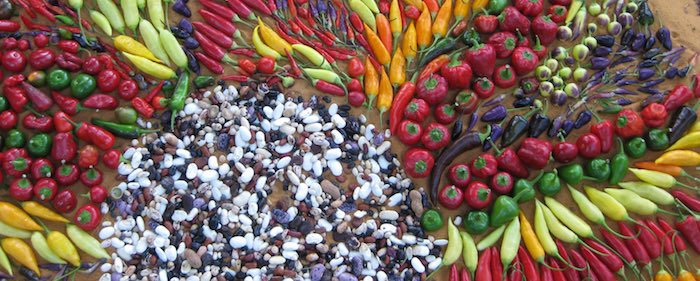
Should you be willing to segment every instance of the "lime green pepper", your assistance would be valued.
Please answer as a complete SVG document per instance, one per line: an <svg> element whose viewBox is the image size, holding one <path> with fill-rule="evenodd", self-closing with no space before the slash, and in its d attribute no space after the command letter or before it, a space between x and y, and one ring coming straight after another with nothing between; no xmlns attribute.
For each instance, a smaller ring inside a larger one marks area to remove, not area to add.
<svg viewBox="0 0 700 281"><path fill-rule="evenodd" d="M487 9L488 7L488 12L491 14L500 14L505 8L508 4L509 0L490 0Z"/></svg>
<svg viewBox="0 0 700 281"><path fill-rule="evenodd" d="M520 210L518 205L519 197L526 193L520 193L513 198L506 195L502 195L497 198L494 203L493 207L491 211L490 219L490 223L492 227L499 227L511 221L518 216Z"/></svg>
<svg viewBox="0 0 700 281"><path fill-rule="evenodd" d="M635 137L627 141L626 146L625 144L625 149L629 155L633 158L639 158L645 154L647 146L646 142L643 138L639 137Z"/></svg>
<svg viewBox="0 0 700 281"><path fill-rule="evenodd" d="M429 231L434 231L440 229L444 224L441 215L438 211L433 209L429 209L424 212L422 217L421 220L421 224L424 230Z"/></svg>
<svg viewBox="0 0 700 281"><path fill-rule="evenodd" d="M73 36L73 33L63 28L58 28L58 33L60 38L66 40L71 40Z"/></svg>
<svg viewBox="0 0 700 281"><path fill-rule="evenodd" d="M553 196L557 194L561 189L561 185L560 180L557 174L556 170L553 172L545 172L537 183L538 188L541 193L546 196Z"/></svg>
<svg viewBox="0 0 700 281"><path fill-rule="evenodd" d="M6 139L5 145L9 148L21 148L25 146L26 142L26 136L22 131L15 129L11 129L8 133Z"/></svg>
<svg viewBox="0 0 700 281"><path fill-rule="evenodd" d="M59 91L63 90L67 88L71 85L71 79L69 74L67 71L60 69L56 69L49 72L48 79L48 86L53 90Z"/></svg>
<svg viewBox="0 0 700 281"><path fill-rule="evenodd" d="M488 214L482 211L472 211L468 213L464 223L464 226L467 232L473 235L479 235L484 233L489 227L490 222Z"/></svg>
<svg viewBox="0 0 700 281"><path fill-rule="evenodd" d="M118 123L123 124L135 124L137 120L138 116L138 114L135 109L134 109L130 107L120 107L115 110L115 116Z"/></svg>
<svg viewBox="0 0 700 281"><path fill-rule="evenodd" d="M572 185L577 185L582 181L584 177L584 173L583 168L580 164L574 163L557 168L558 173L562 180L566 183Z"/></svg>
<svg viewBox="0 0 700 281"><path fill-rule="evenodd" d="M7 100L4 96L0 96L0 112L7 110L9 107L8 101Z"/></svg>
<svg viewBox="0 0 700 281"><path fill-rule="evenodd" d="M35 157L44 157L48 155L51 149L52 145L52 139L50 135L43 133L34 135L32 138L30 138L27 144L27 150L30 156Z"/></svg>
<svg viewBox="0 0 700 281"><path fill-rule="evenodd" d="M194 86L198 89L209 87L214 85L215 84L215 80L212 76L206 75L202 75L197 77L193 80Z"/></svg>
<svg viewBox="0 0 700 281"><path fill-rule="evenodd" d="M81 73L76 76L71 82L71 92L72 96L79 99L83 99L87 97L92 94L95 90L97 86L96 81L94 77L90 75Z"/></svg>
<svg viewBox="0 0 700 281"><path fill-rule="evenodd" d="M56 15L55 18L65 25L71 26L75 26L76 24L74 20L73 22L73 19L67 16L63 15Z"/></svg>
<svg viewBox="0 0 700 281"><path fill-rule="evenodd" d="M34 71L30 73L29 73L27 77L27 81L32 85L36 87L42 87L46 85L47 80L47 76L45 72L43 71Z"/></svg>
<svg viewBox="0 0 700 281"><path fill-rule="evenodd" d="M618 138L618 142L620 149L618 153L614 156L610 162L610 172L609 183L615 185L621 181L626 174L629 167L629 159L625 153L625 150L621 138Z"/></svg>
<svg viewBox="0 0 700 281"><path fill-rule="evenodd" d="M666 130L660 129L651 129L647 134L646 138L647 144L650 150L657 151L661 151L667 149L669 146L669 138Z"/></svg>
<svg viewBox="0 0 700 281"><path fill-rule="evenodd" d="M513 188L513 194L519 198L517 203L522 203L530 201L535 198L536 192L534 188L534 184L539 181L543 174L544 173L540 173L536 178L529 182L527 179L519 179L515 184Z"/></svg>
<svg viewBox="0 0 700 281"><path fill-rule="evenodd" d="M608 159L604 159L596 158L587 163L585 169L587 177L588 176L593 180L601 182L606 181L609 179L611 172L610 167L610 163Z"/></svg>

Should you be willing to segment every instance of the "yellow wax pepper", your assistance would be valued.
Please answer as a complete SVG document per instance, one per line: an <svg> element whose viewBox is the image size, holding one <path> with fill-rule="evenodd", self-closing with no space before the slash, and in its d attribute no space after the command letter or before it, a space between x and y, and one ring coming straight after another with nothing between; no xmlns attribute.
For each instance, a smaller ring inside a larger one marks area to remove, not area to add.
<svg viewBox="0 0 700 281"><path fill-rule="evenodd" d="M9 275L13 275L12 267L8 258L5 252L3 250L1 246L0 248L0 267L4 268Z"/></svg>
<svg viewBox="0 0 700 281"><path fill-rule="evenodd" d="M452 13L452 0L444 0L444 2L438 11L431 28L433 36L437 41L437 39L445 37L447 33Z"/></svg>
<svg viewBox="0 0 700 281"><path fill-rule="evenodd" d="M104 258L108 260L112 258L107 251L101 246L100 242L96 239L90 234L81 229L77 226L69 223L66 227L66 233L72 242L81 250L91 256L98 259Z"/></svg>
<svg viewBox="0 0 700 281"><path fill-rule="evenodd" d="M28 268L33 271L39 276L41 276L36 257L31 247L26 243L22 240L17 238L4 238L0 243L4 251L12 258L20 264Z"/></svg>
<svg viewBox="0 0 700 281"><path fill-rule="evenodd" d="M402 0L408 5L409 5L417 7L421 7L422 3L422 1L420 0Z"/></svg>
<svg viewBox="0 0 700 281"><path fill-rule="evenodd" d="M302 55L317 67L323 68L324 69L331 70L331 66L325 58L319 52L312 48L306 45L302 44L294 44L291 45L294 50Z"/></svg>
<svg viewBox="0 0 700 281"><path fill-rule="evenodd" d="M379 85L379 91L377 99L377 106L380 112L380 120L384 120L382 118L383 113L389 110L391 106L393 99L393 89L391 83L387 74L384 68L381 68L381 75Z"/></svg>
<svg viewBox="0 0 700 281"><path fill-rule="evenodd" d="M376 33L365 24L365 31L367 36L367 40L374 55L379 63L385 66L389 65L391 58L390 54L381 40Z"/></svg>
<svg viewBox="0 0 700 281"><path fill-rule="evenodd" d="M52 251L72 265L77 267L80 266L80 257L76 248L70 240L63 233L56 231L51 231L47 237L48 244Z"/></svg>
<svg viewBox="0 0 700 281"><path fill-rule="evenodd" d="M465 18L469 16L471 7L471 0L455 0L453 14L455 18L455 22L458 22Z"/></svg>
<svg viewBox="0 0 700 281"><path fill-rule="evenodd" d="M365 4L374 14L380 13L380 11L376 2L374 1L376 0L361 0L363 4Z"/></svg>
<svg viewBox="0 0 700 281"><path fill-rule="evenodd" d="M26 239L30 237L31 233L28 231L17 228L9 225L5 223L0 220L0 236L11 237L19 238L22 239Z"/></svg>
<svg viewBox="0 0 700 281"><path fill-rule="evenodd" d="M137 0L121 0L120 3L123 11L124 19L126 26L130 28L134 33L140 22L140 17Z"/></svg>
<svg viewBox="0 0 700 281"><path fill-rule="evenodd" d="M281 57L280 53L279 53L270 47L265 44L260 37L259 31L259 27L255 27L253 30L252 35L252 41L257 53L263 57L267 57L271 58L275 60L279 59Z"/></svg>
<svg viewBox="0 0 700 281"><path fill-rule="evenodd" d="M372 30L376 30L376 23L374 14L367 5L360 0L349 0L348 2L350 9L357 13L360 18L366 25L370 26Z"/></svg>
<svg viewBox="0 0 700 281"><path fill-rule="evenodd" d="M377 96L379 89L379 77L377 72L374 66L371 62L369 56L365 60L364 90L367 98L367 105L370 110L373 104L374 104L374 100Z"/></svg>
<svg viewBox="0 0 700 281"><path fill-rule="evenodd" d="M432 20L430 12L425 4L423 4L422 12L417 20L416 19L417 44L421 50L425 48L430 45L432 41L432 37L430 32L431 30Z"/></svg>
<svg viewBox="0 0 700 281"><path fill-rule="evenodd" d="M484 9L485 9L489 2L489 0L474 0L474 2L472 4L472 11L476 12L475 13L483 10Z"/></svg>
<svg viewBox="0 0 700 281"><path fill-rule="evenodd" d="M398 87L405 82L406 78L406 61L401 50L402 49L397 49L392 59L390 68L389 79L394 88Z"/></svg>
<svg viewBox="0 0 700 281"><path fill-rule="evenodd" d="M690 150L673 150L665 153L655 160L656 164L664 165L685 166L696 166L700 165L700 153Z"/></svg>
<svg viewBox="0 0 700 281"><path fill-rule="evenodd" d="M148 59L142 57L129 54L130 53L122 52L127 58L130 61L139 69L145 73L156 78L165 80L175 78L176 76L175 72L170 68L166 66L152 61Z"/></svg>
<svg viewBox="0 0 700 281"><path fill-rule="evenodd" d="M60 264L64 264L68 263L55 253L49 246L48 242L41 232L36 231L32 233L30 241L33 247L36 251L39 256L45 260L51 263Z"/></svg>
<svg viewBox="0 0 700 281"><path fill-rule="evenodd" d="M416 56L417 52L417 43L416 30L415 26L413 22L411 22L405 32L402 39L402 47L401 45L402 52L407 61L406 65L410 65Z"/></svg>
<svg viewBox="0 0 700 281"><path fill-rule="evenodd" d="M142 19L138 24L138 28L145 45L155 56L161 60L164 65L170 66L171 63L166 51L162 46L160 40L158 32L149 20Z"/></svg>
<svg viewBox="0 0 700 281"><path fill-rule="evenodd" d="M262 39L266 44L277 52L283 55L287 50L291 55L293 52L292 46L285 40L277 34L274 30L269 27L262 21L260 17L258 17L258 30L259 34Z"/></svg>
<svg viewBox="0 0 700 281"><path fill-rule="evenodd" d="M689 130L688 132L691 133L695 132L699 132L700 130L700 121L696 121Z"/></svg>
<svg viewBox="0 0 700 281"><path fill-rule="evenodd" d="M392 0L389 13L389 20L392 34L395 42L398 41L398 37L400 36L403 31L403 27L401 11L398 0Z"/></svg>
<svg viewBox="0 0 700 281"><path fill-rule="evenodd" d="M530 254L534 261L540 262L544 260L544 250L537 237L530 223L525 215L521 210L519 214L521 236L526 248Z"/></svg>
<svg viewBox="0 0 700 281"><path fill-rule="evenodd" d="M1 221L13 227L25 230L38 231L43 230L41 226L36 223L30 216L21 209L13 204L6 202L0 202L0 221Z"/></svg>
<svg viewBox="0 0 700 281"><path fill-rule="evenodd" d="M59 214L54 212L50 209L34 201L26 201L21 203L22 208L29 214L39 218L48 220L53 221L66 223L69 222L68 220Z"/></svg>
<svg viewBox="0 0 700 281"><path fill-rule="evenodd" d="M679 139L679 140L667 149L667 151L675 150L680 149L687 149L694 148L700 146L700 131L692 131Z"/></svg>

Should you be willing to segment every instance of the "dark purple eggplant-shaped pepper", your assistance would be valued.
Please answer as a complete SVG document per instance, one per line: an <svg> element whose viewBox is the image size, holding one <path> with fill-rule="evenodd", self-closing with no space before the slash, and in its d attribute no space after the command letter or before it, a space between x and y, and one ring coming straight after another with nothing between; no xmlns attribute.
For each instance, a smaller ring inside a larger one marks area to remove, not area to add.
<svg viewBox="0 0 700 281"><path fill-rule="evenodd" d="M499 122L506 118L507 116L507 110L505 106L501 105L498 105L493 107L483 114L480 121L489 123L494 122Z"/></svg>
<svg viewBox="0 0 700 281"><path fill-rule="evenodd" d="M658 79L652 80L642 83L641 86L642 87L646 87L648 88L656 86L664 82L666 80L662 78Z"/></svg>
<svg viewBox="0 0 700 281"><path fill-rule="evenodd" d="M500 125L496 124L492 124L491 127L491 133L484 142L482 148L483 151L487 151L492 148L501 136L503 132L503 128Z"/></svg>
<svg viewBox="0 0 700 281"><path fill-rule="evenodd" d="M592 117L592 113L591 111L586 109L582 111L578 114L576 119L574 123L574 128L577 129L581 128L586 125L591 121Z"/></svg>
<svg viewBox="0 0 700 281"><path fill-rule="evenodd" d="M607 68L611 63L609 59L604 57L592 57L591 60L591 69L597 70L601 70Z"/></svg>
<svg viewBox="0 0 700 281"><path fill-rule="evenodd" d="M636 34L630 45L630 48L634 51L639 51L643 49L645 45L647 37L641 32Z"/></svg>
<svg viewBox="0 0 700 281"><path fill-rule="evenodd" d="M662 27L656 31L656 37L663 47L667 49L667 50L671 50L673 47L670 31L667 27Z"/></svg>
<svg viewBox="0 0 700 281"><path fill-rule="evenodd" d="M656 71L654 69L650 68L640 68L638 71L638 77L637 77L639 81L643 81L649 79L655 75L656 73Z"/></svg>
<svg viewBox="0 0 700 281"><path fill-rule="evenodd" d="M187 5L183 0L178 0L173 4L172 9L179 14L183 16L188 18L192 15L191 11Z"/></svg>
<svg viewBox="0 0 700 281"><path fill-rule="evenodd" d="M559 116L553 120L551 125L548 131L548 137L551 138L557 137L558 133L561 128L564 118L564 116Z"/></svg>
<svg viewBox="0 0 700 281"><path fill-rule="evenodd" d="M612 51L612 49L608 47L604 46L599 46L593 49L593 55L599 57L605 57L609 55Z"/></svg>

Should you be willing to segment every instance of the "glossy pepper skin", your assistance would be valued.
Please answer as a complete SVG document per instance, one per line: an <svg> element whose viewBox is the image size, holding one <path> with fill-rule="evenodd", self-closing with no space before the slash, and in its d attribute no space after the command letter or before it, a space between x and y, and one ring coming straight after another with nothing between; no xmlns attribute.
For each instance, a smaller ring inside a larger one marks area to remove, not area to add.
<svg viewBox="0 0 700 281"><path fill-rule="evenodd" d="M623 138L628 139L628 138L642 136L644 132L644 123L641 117L634 111L630 109L624 109L619 112L615 124L615 130L616 134Z"/></svg>
<svg viewBox="0 0 700 281"><path fill-rule="evenodd" d="M664 150L668 148L670 143L669 137L665 129L652 129L647 132L645 137L646 143L649 148L654 151L659 151Z"/></svg>
<svg viewBox="0 0 700 281"><path fill-rule="evenodd" d="M595 134L600 140L601 149L601 153L607 153L611 150L613 142L614 142L615 130L612 123L608 120L606 120L592 125L590 129L590 133Z"/></svg>
<svg viewBox="0 0 700 281"><path fill-rule="evenodd" d="M441 215L437 210L433 209L429 209L424 212L424 213L421 219L421 226L427 231L434 231L440 229L444 224Z"/></svg>
<svg viewBox="0 0 700 281"><path fill-rule="evenodd" d="M470 65L463 61L459 59L459 52L451 57L451 61L447 64L442 67L439 73L448 81L449 88L454 89L467 89L472 78L473 73Z"/></svg>
<svg viewBox="0 0 700 281"><path fill-rule="evenodd" d="M665 123L668 116L668 113L666 109L663 105L657 103L653 103L645 107L641 112L641 116L646 126L652 128L657 128L662 127Z"/></svg>
<svg viewBox="0 0 700 281"><path fill-rule="evenodd" d="M505 195L500 195L494 202L493 207L490 214L490 223L492 227L499 227L511 221L518 216L519 210L517 201L519 194L515 198Z"/></svg>
<svg viewBox="0 0 700 281"><path fill-rule="evenodd" d="M421 123L426 120L430 113L430 106L425 100L418 98L413 98L405 108L404 117L410 120L413 120L417 122Z"/></svg>
<svg viewBox="0 0 700 281"><path fill-rule="evenodd" d="M575 185L579 184L583 180L584 176L584 172L583 168L580 164L574 163L557 168L558 174L564 182L570 185Z"/></svg>
<svg viewBox="0 0 700 281"><path fill-rule="evenodd" d="M466 215L464 226L466 230L469 234L475 235L479 235L484 233L488 230L490 223L489 216L486 212L480 211L471 211Z"/></svg>
<svg viewBox="0 0 700 281"><path fill-rule="evenodd" d="M561 191L561 185L560 180L556 172L545 172L537 183L538 190L545 196L554 196Z"/></svg>
<svg viewBox="0 0 700 281"><path fill-rule="evenodd" d="M101 184L103 180L103 176L101 171L96 168L91 168L81 172L80 176L80 180L85 186L90 187L95 186Z"/></svg>
<svg viewBox="0 0 700 281"><path fill-rule="evenodd" d="M29 171L32 161L28 154L26 150L22 148L12 148L5 151L2 160L2 167L5 173L10 176L15 177L21 177L25 173Z"/></svg>
<svg viewBox="0 0 700 281"><path fill-rule="evenodd" d="M530 27L531 23L529 19L514 7L510 6L505 8L499 16L499 29L501 30L513 32L519 31L523 34L530 34Z"/></svg>
<svg viewBox="0 0 700 281"><path fill-rule="evenodd" d="M67 163L59 166L56 172L55 178L58 184L62 186L68 186L73 184L77 182L79 178L80 173L78 168L75 164Z"/></svg>
<svg viewBox="0 0 700 281"><path fill-rule="evenodd" d="M419 123L412 120L404 120L399 124L398 133L399 140L406 145L413 145L417 144L420 140L423 133L423 130Z"/></svg>
<svg viewBox="0 0 700 281"><path fill-rule="evenodd" d="M578 149L578 154L585 158L591 159L596 157L601 154L602 148L601 140L596 134L590 133L586 133L582 135L577 139L576 145Z"/></svg>
<svg viewBox="0 0 700 281"><path fill-rule="evenodd" d="M74 218L76 225L86 231L91 231L98 227L102 221L102 217L101 213L99 209L96 205L92 204L86 204L79 208L76 212Z"/></svg>
<svg viewBox="0 0 700 281"><path fill-rule="evenodd" d="M526 138L522 143L520 147L517 152L518 156L524 164L535 169L542 169L548 164L552 149L551 143L547 141L534 138Z"/></svg>
<svg viewBox="0 0 700 281"><path fill-rule="evenodd" d="M32 179L37 180L41 178L49 178L53 175L54 167L50 160L43 158L35 159L31 162L30 173Z"/></svg>
<svg viewBox="0 0 700 281"><path fill-rule="evenodd" d="M480 15L474 18L473 24L476 31L482 34L489 34L494 32L498 27L498 17L493 15Z"/></svg>
<svg viewBox="0 0 700 281"><path fill-rule="evenodd" d="M533 71L539 64L539 59L537 55L528 47L517 47L513 52L511 59L511 63L517 75L524 75Z"/></svg>
<svg viewBox="0 0 700 281"><path fill-rule="evenodd" d="M438 195L438 200L442 206L453 210L459 208L462 203L463 199L463 194L462 190L453 185L447 185L441 189Z"/></svg>
<svg viewBox="0 0 700 281"><path fill-rule="evenodd" d="M53 138L51 152L51 157L56 161L70 162L76 157L77 153L77 144L71 133L56 133Z"/></svg>
<svg viewBox="0 0 700 281"><path fill-rule="evenodd" d="M558 27L558 23L554 21L555 17L553 16L548 16L542 15L535 18L532 22L532 30L535 36L539 39L541 44L545 46L549 45L556 40L557 31Z"/></svg>
<svg viewBox="0 0 700 281"><path fill-rule="evenodd" d="M458 118L454 103L444 102L437 105L434 112L434 116L436 121L442 124L448 125L452 123Z"/></svg>
<svg viewBox="0 0 700 281"><path fill-rule="evenodd" d="M426 126L423 135L421 139L422 144L429 150L437 150L446 146L451 142L451 136L446 126L438 123L431 123Z"/></svg>
<svg viewBox="0 0 700 281"><path fill-rule="evenodd" d="M489 206L493 200L492 190L484 183L479 181L472 181L465 190L464 195L464 200L467 205L471 208L476 209L483 209Z"/></svg>
<svg viewBox="0 0 700 281"><path fill-rule="evenodd" d="M51 202L57 194L58 190L58 186L55 180L51 178L41 178L36 181L33 188L34 198L46 202Z"/></svg>
<svg viewBox="0 0 700 281"><path fill-rule="evenodd" d="M471 174L469 166L465 163L456 163L458 164L453 164L450 168L448 172L448 178L452 184L460 188L466 188L471 180Z"/></svg>
<svg viewBox="0 0 700 281"><path fill-rule="evenodd" d="M514 33L505 31L492 34L487 40L486 43L490 44L495 49L497 58L502 59L510 57L516 47L517 43L517 38Z"/></svg>
<svg viewBox="0 0 700 281"><path fill-rule="evenodd" d="M102 161L104 165L111 169L117 169L120 163L121 159L121 153L119 150L115 149L111 149L106 151L105 152L102 156Z"/></svg>
<svg viewBox="0 0 700 281"><path fill-rule="evenodd" d="M620 149L618 153L611 159L610 164L610 172L611 170L610 176L608 180L609 183L615 185L619 183L623 179L627 172L629 165L629 159L625 152L624 146L622 140L618 138L619 149Z"/></svg>
<svg viewBox="0 0 700 281"><path fill-rule="evenodd" d="M559 142L553 146L552 153L554 160L560 163L568 163L572 161L577 157L579 153L578 148L574 143L568 142Z"/></svg>
<svg viewBox="0 0 700 281"><path fill-rule="evenodd" d="M510 65L506 64L498 67L495 69L495 73L493 81L495 85L499 88L503 89L507 89L511 88L516 85L517 81L516 80L516 75L513 69Z"/></svg>
<svg viewBox="0 0 700 281"><path fill-rule="evenodd" d="M611 173L610 166L610 161L607 159L603 159L597 158L588 162L585 167L586 175L589 176L595 180L601 182L607 181L609 178Z"/></svg>
<svg viewBox="0 0 700 281"><path fill-rule="evenodd" d="M406 172L412 177L417 178L422 178L428 176L432 170L435 160L432 154L428 150L421 148L410 148L404 155L404 160L406 168Z"/></svg>
<svg viewBox="0 0 700 281"><path fill-rule="evenodd" d="M694 97L693 93L689 87L683 84L678 84L666 95L664 100L663 105L666 109L669 112L673 111L679 108L689 101Z"/></svg>
<svg viewBox="0 0 700 281"><path fill-rule="evenodd" d="M470 168L471 173L476 177L483 178L487 178L496 174L497 172L497 161L493 155L486 153L484 153L475 158L471 163Z"/></svg>
<svg viewBox="0 0 700 281"><path fill-rule="evenodd" d="M26 201L32 199L33 195L33 184L29 179L25 178L15 178L10 182L8 191L10 196L14 199L18 201Z"/></svg>
<svg viewBox="0 0 700 281"><path fill-rule="evenodd" d="M53 200L52 205L57 212L62 213L66 213L70 212L74 210L77 204L77 199L75 195L72 190L68 189L64 189L57 193L57 194Z"/></svg>
<svg viewBox="0 0 700 281"><path fill-rule="evenodd" d="M424 100L431 105L435 105L443 101L447 94L448 88L448 84L447 80L443 77L437 74L433 74L426 79L421 81L419 81L417 90L416 97L420 98Z"/></svg>
<svg viewBox="0 0 700 281"><path fill-rule="evenodd" d="M472 88L479 99L485 100L493 96L495 92L495 87L494 82L489 79L485 77L480 77L473 82Z"/></svg>
<svg viewBox="0 0 700 281"><path fill-rule="evenodd" d="M519 178L525 178L529 177L529 171L522 162L519 158L514 150L510 148L505 148L496 158L498 168L504 171L508 172L512 175Z"/></svg>
<svg viewBox="0 0 700 281"><path fill-rule="evenodd" d="M645 153L647 148L647 145L645 139L640 137L634 137L626 142L624 149L626 150L630 157L634 158L638 158L642 157ZM665 132L663 135L665 136Z"/></svg>
<svg viewBox="0 0 700 281"><path fill-rule="evenodd" d="M494 70L495 70L496 54L495 48L489 44L474 44L473 47L465 51L465 57L467 61L470 65L475 75L482 77L492 77Z"/></svg>

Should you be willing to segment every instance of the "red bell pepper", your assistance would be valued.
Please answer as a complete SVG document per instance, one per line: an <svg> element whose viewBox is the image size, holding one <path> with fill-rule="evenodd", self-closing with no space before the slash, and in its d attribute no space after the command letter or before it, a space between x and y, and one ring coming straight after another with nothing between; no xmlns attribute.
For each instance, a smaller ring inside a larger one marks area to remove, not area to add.
<svg viewBox="0 0 700 281"><path fill-rule="evenodd" d="M617 119L615 123L615 130L616 134L625 139L635 137L642 136L644 132L644 123L642 119L637 112L630 109L624 109L619 112Z"/></svg>
<svg viewBox="0 0 700 281"><path fill-rule="evenodd" d="M88 197L92 203L99 204L103 202L107 199L109 193L107 189L104 186L100 185L96 185L91 187L87 195Z"/></svg>
<svg viewBox="0 0 700 281"><path fill-rule="evenodd" d="M80 173L77 165L71 163L67 163L58 167L56 171L55 179L60 186L69 186L75 183L79 180Z"/></svg>
<svg viewBox="0 0 700 281"><path fill-rule="evenodd" d="M498 168L503 171L509 172L512 175L519 178L529 178L529 171L517 155L514 150L509 147L501 151L496 158L498 164Z"/></svg>
<svg viewBox="0 0 700 281"><path fill-rule="evenodd" d="M671 112L689 102L695 96L689 87L683 84L678 84L666 95L663 104L667 111Z"/></svg>
<svg viewBox="0 0 700 281"><path fill-rule="evenodd" d="M58 133L53 136L51 152L51 156L53 160L61 162L70 162L76 157L77 153L77 144L73 136L69 133Z"/></svg>
<svg viewBox="0 0 700 281"><path fill-rule="evenodd" d="M513 179L511 175L507 172L502 171L495 174L491 179L491 189L500 194L509 194L513 187Z"/></svg>
<svg viewBox="0 0 700 281"><path fill-rule="evenodd" d="M466 163L459 163L451 165L448 174L448 178L451 183L456 186L460 188L466 188L471 180L471 175L469 167Z"/></svg>
<svg viewBox="0 0 700 281"><path fill-rule="evenodd" d="M22 88L19 87L3 86L3 94L7 99L10 106L15 112L23 112L29 101L26 91Z"/></svg>
<svg viewBox="0 0 700 281"><path fill-rule="evenodd" d="M447 80L443 77L437 74L432 74L427 78L419 81L417 91L415 96L424 100L431 105L435 105L443 101L447 97L448 87Z"/></svg>
<svg viewBox="0 0 700 281"><path fill-rule="evenodd" d="M103 180L103 176L101 171L96 168L92 168L88 169L81 172L80 176L80 180L85 186L90 187L101 184Z"/></svg>
<svg viewBox="0 0 700 281"><path fill-rule="evenodd" d="M454 103L443 102L437 105L434 112L434 116L436 121L440 123L445 125L450 124L455 121L458 117L455 108Z"/></svg>
<svg viewBox="0 0 700 281"><path fill-rule="evenodd" d="M498 172L497 167L497 161L493 155L487 153L483 153L475 158L470 165L470 170L472 174L476 177L483 178L485 179L496 174Z"/></svg>
<svg viewBox="0 0 700 281"><path fill-rule="evenodd" d="M533 71L537 67L539 63L539 59L537 55L528 47L517 47L513 52L511 59L511 63L516 74L520 75L524 75Z"/></svg>
<svg viewBox="0 0 700 281"><path fill-rule="evenodd" d="M558 142L553 148L552 153L554 160L560 163L568 163L574 160L579 154L578 147L574 144L570 142Z"/></svg>
<svg viewBox="0 0 700 281"><path fill-rule="evenodd" d="M491 205L492 200L493 202L493 197L491 189L484 183L479 181L472 181L467 187L464 193L464 200L467 205L471 208L476 209L483 209Z"/></svg>
<svg viewBox="0 0 700 281"><path fill-rule="evenodd" d="M601 149L601 153L607 153L611 150L613 143L615 134L615 130L613 126L611 121L605 120L595 124L590 127L590 132L596 135L600 139Z"/></svg>
<svg viewBox="0 0 700 281"><path fill-rule="evenodd" d="M77 226L86 231L91 231L98 227L102 221L102 217L101 213L99 209L96 205L92 204L86 204L79 208L75 213L74 220Z"/></svg>
<svg viewBox="0 0 700 281"><path fill-rule="evenodd" d="M530 17L534 17L539 15L544 9L544 5L543 0L515 0L514 3L515 7L524 15Z"/></svg>
<svg viewBox="0 0 700 281"><path fill-rule="evenodd" d="M74 210L77 204L77 198L74 192L69 188L65 188L58 192L52 201L52 205L57 212L61 213L68 213Z"/></svg>
<svg viewBox="0 0 700 281"><path fill-rule="evenodd" d="M473 72L476 76L485 77L492 77L495 68L496 58L497 58L495 49L492 45L488 44L475 44L473 47L465 51L465 58L472 68Z"/></svg>
<svg viewBox="0 0 700 281"><path fill-rule="evenodd" d="M668 113L665 106L657 103L652 103L644 108L641 112L641 116L643 120L645 125L652 128L658 128L664 125L668 116Z"/></svg>
<svg viewBox="0 0 700 281"><path fill-rule="evenodd" d="M441 205L449 209L456 209L460 207L464 198L462 190L453 185L447 185L442 188L438 194L438 200Z"/></svg>
<svg viewBox="0 0 700 281"><path fill-rule="evenodd" d="M578 154L585 158L591 159L596 157L601 154L602 148L601 143L601 139L596 135L592 133L586 133L578 137L576 144Z"/></svg>
<svg viewBox="0 0 700 281"><path fill-rule="evenodd" d="M446 126L438 123L431 123L427 125L421 138L421 141L424 147L428 149L433 151L438 150L446 146L450 143L451 139L450 133Z"/></svg>
<svg viewBox="0 0 700 281"><path fill-rule="evenodd" d="M22 125L27 129L36 130L44 133L48 133L54 131L53 121L52 117L47 115L39 116L33 113L28 113L30 114L25 115L22 121Z"/></svg>
<svg viewBox="0 0 700 281"><path fill-rule="evenodd" d="M28 99L30 100L34 109L40 112L46 111L52 107L54 103L53 101L47 94L28 83L23 81L21 85L27 94Z"/></svg>
<svg viewBox="0 0 700 281"><path fill-rule="evenodd" d="M133 99L138 94L139 90L137 83L131 79L125 79L120 82L119 85L117 93L120 98L127 101Z"/></svg>
<svg viewBox="0 0 700 281"><path fill-rule="evenodd" d="M547 46L546 48L543 44L542 45L538 36L535 36L535 44L532 48L533 53L535 53L540 60L544 59L547 57L548 53Z"/></svg>
<svg viewBox="0 0 700 281"><path fill-rule="evenodd" d="M516 85L517 81L516 80L516 74L513 69L510 65L506 64L496 68L494 77L493 81L495 85L499 88L503 89L507 89L511 88Z"/></svg>
<svg viewBox="0 0 700 281"><path fill-rule="evenodd" d="M564 22L568 13L568 11L565 5L553 5L549 7L547 15L549 16L551 20L557 24L560 24Z"/></svg>
<svg viewBox="0 0 700 281"><path fill-rule="evenodd" d="M549 45L556 40L556 37L558 29L558 24L550 18L553 16L539 16L532 21L532 30L535 36L537 36L540 40L541 44L545 45Z"/></svg>
<svg viewBox="0 0 700 281"><path fill-rule="evenodd" d="M522 34L530 34L530 20L513 6L507 6L499 16L499 29L503 31L509 31L514 33L519 30Z"/></svg>
<svg viewBox="0 0 700 281"><path fill-rule="evenodd" d="M486 42L495 48L497 58L501 59L505 58L510 57L517 44L517 38L513 32L502 31L492 34L487 40Z"/></svg>
<svg viewBox="0 0 700 281"><path fill-rule="evenodd" d="M49 202L53 200L56 195L58 191L58 186L55 180L51 178L40 178L35 182L33 189L33 194L35 198L44 202Z"/></svg>
<svg viewBox="0 0 700 281"><path fill-rule="evenodd" d="M497 16L491 15L485 14L487 15L480 15L474 18L473 24L475 29L478 33L485 34L489 34L494 32L498 27L499 20Z"/></svg>
<svg viewBox="0 0 700 281"><path fill-rule="evenodd" d="M534 169L542 169L548 164L552 149L552 145L547 141L534 138L526 138L522 143L517 153L519 159L526 165Z"/></svg>
<svg viewBox="0 0 700 281"><path fill-rule="evenodd" d="M32 179L37 180L41 178L47 178L53 176L54 167L52 163L48 159L44 158L39 158L33 160L30 167L30 174Z"/></svg>
<svg viewBox="0 0 700 281"><path fill-rule="evenodd" d="M421 125L412 120L405 120L400 123L398 130L397 135L400 141L404 144L410 146L417 144L421 139L423 132Z"/></svg>
<svg viewBox="0 0 700 281"><path fill-rule="evenodd" d="M451 57L451 61L443 66L442 67L440 73L448 82L449 88L454 89L468 89L473 73L470 65L463 61L459 59L460 53L457 53Z"/></svg>
<svg viewBox="0 0 700 281"><path fill-rule="evenodd" d="M117 169L120 163L121 159L121 153L119 150L115 149L108 149L102 156L102 161L104 165L111 169Z"/></svg>
<svg viewBox="0 0 700 281"><path fill-rule="evenodd" d="M414 178L423 178L428 176L431 172L435 161L434 157L431 152L425 149L421 148L411 148L404 154L404 158L406 173L410 176Z"/></svg>
<svg viewBox="0 0 700 281"><path fill-rule="evenodd" d="M2 167L5 173L6 174L13 177L20 177L24 174L29 171L32 163L32 159L28 155L27 151L22 148L12 148L5 151L2 160Z"/></svg>
<svg viewBox="0 0 700 281"><path fill-rule="evenodd" d="M24 201L31 200L33 196L33 184L29 179L25 178L15 178L10 182L8 191L10 196L14 199L18 201Z"/></svg>
<svg viewBox="0 0 700 281"><path fill-rule="evenodd" d="M12 110L7 110L0 112L0 130L4 131L8 131L11 129L15 128L18 122L18 115Z"/></svg>
<svg viewBox="0 0 700 281"><path fill-rule="evenodd" d="M479 99L485 100L490 98L495 92L495 87L494 82L485 77L481 77L477 79L473 83L472 87Z"/></svg>
<svg viewBox="0 0 700 281"><path fill-rule="evenodd" d="M475 111L479 103L479 99L476 94L468 90L464 90L459 92L455 98L456 110L461 114L470 114Z"/></svg>

